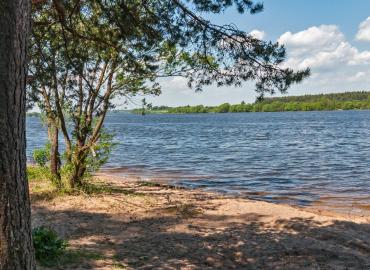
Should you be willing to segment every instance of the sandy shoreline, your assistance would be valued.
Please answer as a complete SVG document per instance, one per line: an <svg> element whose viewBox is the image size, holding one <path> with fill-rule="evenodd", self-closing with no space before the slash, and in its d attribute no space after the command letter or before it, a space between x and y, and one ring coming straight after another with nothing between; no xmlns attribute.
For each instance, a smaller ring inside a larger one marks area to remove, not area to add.
<svg viewBox="0 0 370 270"><path fill-rule="evenodd" d="M272 203L282 205L288 205L292 207L319 214L323 214L334 217L343 217L351 219L356 218L364 218L366 221L368 216L370 219L370 205L360 205L362 204L354 205L350 203L344 198L340 198L329 194L327 194L316 201L313 201L311 205L301 206L283 201ZM132 174L125 174L121 167L116 169L105 169L101 172L97 173L97 176L100 177L116 181L147 181L164 185L177 185L171 183L177 181L169 181L169 180L156 177L147 180L138 175ZM257 198L254 196L256 192L251 191L240 195L231 193L227 195L232 198L239 198L248 199L254 201L264 201L263 198ZM223 193L222 194L216 191L210 191L223 196L228 196ZM183 185L178 187L184 187Z"/></svg>
<svg viewBox="0 0 370 270"><path fill-rule="evenodd" d="M100 175L97 180L112 188L110 192L91 196L83 195L48 196L39 192L38 182L30 183L34 226L46 225L53 228L69 241L71 250L84 250L101 254L92 258L86 258L79 262L50 269L370 269L370 217L347 216L315 209L300 209L295 207L226 196L214 193L139 182L133 179Z"/></svg>

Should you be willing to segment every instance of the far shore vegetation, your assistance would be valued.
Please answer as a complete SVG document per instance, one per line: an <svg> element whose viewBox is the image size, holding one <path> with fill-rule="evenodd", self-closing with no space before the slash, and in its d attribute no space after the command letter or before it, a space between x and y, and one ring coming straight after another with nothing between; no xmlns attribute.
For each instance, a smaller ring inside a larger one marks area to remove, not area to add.
<svg viewBox="0 0 370 270"><path fill-rule="evenodd" d="M295 96L276 97L266 98L260 101L250 104L243 102L239 104L233 104L225 103L218 106L203 106L205 105L190 106L190 105L178 107L158 106L154 106L148 109L139 108L131 110L130 112L139 114L152 113L162 114L171 113L175 114L198 113L229 113L252 112L272 112L295 111L321 111L344 110L370 110L370 92L362 91L358 91L356 92L351 92L326 94Z"/></svg>
<svg viewBox="0 0 370 270"><path fill-rule="evenodd" d="M41 115L41 113L39 112L27 112L26 116L27 115L29 117L40 117Z"/></svg>

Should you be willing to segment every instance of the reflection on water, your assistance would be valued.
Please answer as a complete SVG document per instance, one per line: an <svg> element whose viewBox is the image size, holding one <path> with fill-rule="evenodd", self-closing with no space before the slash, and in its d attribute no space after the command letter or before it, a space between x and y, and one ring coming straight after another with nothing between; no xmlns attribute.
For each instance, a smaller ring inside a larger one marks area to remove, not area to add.
<svg viewBox="0 0 370 270"><path fill-rule="evenodd" d="M181 115L149 115L145 116L116 113L108 117L106 127L115 133L120 144L114 152L107 167L114 173L140 177L144 180L154 179L191 187L200 187L269 201L303 205L322 204L341 209L368 209L370 204L370 111L339 111L337 112L297 112L275 113L215 114ZM28 118L28 155L46 140L46 133L37 118Z"/></svg>

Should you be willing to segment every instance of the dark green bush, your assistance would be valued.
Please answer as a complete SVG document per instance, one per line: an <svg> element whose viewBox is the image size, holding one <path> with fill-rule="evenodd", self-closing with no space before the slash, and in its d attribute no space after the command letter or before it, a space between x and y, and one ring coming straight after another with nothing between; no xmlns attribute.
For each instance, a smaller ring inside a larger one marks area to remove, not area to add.
<svg viewBox="0 0 370 270"><path fill-rule="evenodd" d="M53 262L57 259L59 255L61 255L67 246L67 242L64 240L58 237L57 233L53 230L43 227L39 227L34 229L32 233L33 237L33 242L35 250L36 259L41 263L46 265Z"/></svg>

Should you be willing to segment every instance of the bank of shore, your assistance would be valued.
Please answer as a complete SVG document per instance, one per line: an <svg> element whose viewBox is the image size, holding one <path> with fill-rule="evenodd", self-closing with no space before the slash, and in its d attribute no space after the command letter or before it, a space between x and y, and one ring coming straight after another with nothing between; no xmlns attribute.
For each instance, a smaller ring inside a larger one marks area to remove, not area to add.
<svg viewBox="0 0 370 270"><path fill-rule="evenodd" d="M32 206L33 226L46 226L52 228L69 241L69 250L74 254L80 254L76 260L66 260L49 269L370 269L370 216L351 216L321 211L317 209L301 209L286 205L281 205L227 196L200 190L190 190L159 184L137 181L133 179L103 175L99 175L95 181L98 186L102 187L99 192L91 194L56 195L41 181L33 180L30 184Z"/></svg>

